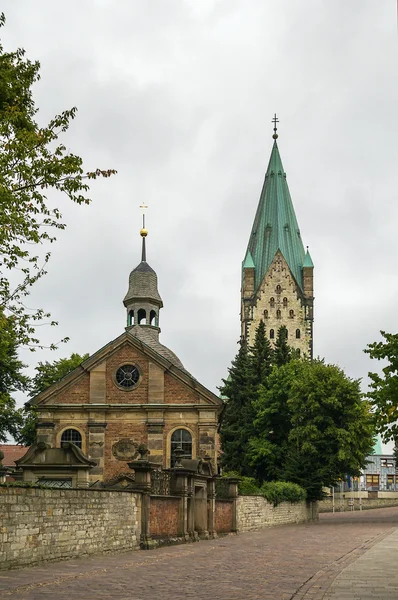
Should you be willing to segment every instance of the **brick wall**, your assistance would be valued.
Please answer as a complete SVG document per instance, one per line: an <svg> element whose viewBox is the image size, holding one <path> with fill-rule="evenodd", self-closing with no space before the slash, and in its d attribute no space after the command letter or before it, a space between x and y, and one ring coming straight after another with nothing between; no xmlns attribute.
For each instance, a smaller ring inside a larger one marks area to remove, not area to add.
<svg viewBox="0 0 398 600"><path fill-rule="evenodd" d="M317 503L308 503L304 502L296 503L284 502L275 507L262 496L239 496L237 500L237 525L238 531L248 531L268 526L292 523L300 523L318 520L318 516Z"/></svg>
<svg viewBox="0 0 398 600"><path fill-rule="evenodd" d="M152 496L150 504L150 527L151 535L155 537L160 536L178 536L178 514L180 501L180 497L171 497L167 496L161 497L156 497Z"/></svg>
<svg viewBox="0 0 398 600"><path fill-rule="evenodd" d="M16 567L34 564L43 561L80 556L87 554L133 549L139 547L140 525L140 495L135 493L92 490L70 490L26 488L12 488L0 487L0 568Z"/></svg>
<svg viewBox="0 0 398 600"><path fill-rule="evenodd" d="M229 500L216 500L215 507L215 530L219 533L227 533L231 532L232 528L232 516L233 502Z"/></svg>
<svg viewBox="0 0 398 600"><path fill-rule="evenodd" d="M375 499L367 498L361 498L362 509L370 509L387 507L392 506L398 506L398 498L379 498ZM346 497L343 504L340 499L335 499L335 512L347 511L351 510L351 506L349 504L349 497ZM328 512L333 512L332 498L327 498L319 502L319 513ZM354 498L354 510L360 510L360 503L359 498Z"/></svg>

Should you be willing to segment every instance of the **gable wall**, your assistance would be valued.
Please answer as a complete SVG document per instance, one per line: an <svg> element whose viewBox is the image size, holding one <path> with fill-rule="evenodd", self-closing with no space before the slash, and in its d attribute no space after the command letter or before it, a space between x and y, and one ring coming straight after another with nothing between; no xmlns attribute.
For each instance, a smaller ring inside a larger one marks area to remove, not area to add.
<svg viewBox="0 0 398 600"><path fill-rule="evenodd" d="M90 471L90 481L109 480L121 473L129 472L128 460L119 460L114 453L114 445L122 439L127 438L137 444L145 444L150 450L150 460L166 466L170 466L170 444L172 431L183 426L191 432L193 445L193 458L210 454L216 463L215 439L218 418L216 411L207 409L208 404L198 393L173 376L129 344L125 344L72 384L47 401L52 405L80 403L86 406L81 408L61 410L46 407L45 403L41 404L42 421L53 422L54 426L37 430L44 440L59 447L62 432L67 428L76 428L82 434L82 450L91 459L97 461L97 466ZM115 373L120 364L136 363L141 373L141 380L138 386L131 391L119 389L114 382ZM173 404L183 405L171 410ZM204 406L199 410L191 404ZM144 407L136 405L149 405Z"/></svg>
<svg viewBox="0 0 398 600"><path fill-rule="evenodd" d="M267 337L269 337L271 328L275 333L275 340L280 326L285 325L288 330L288 342L291 347L300 349L302 355L310 355L310 344L311 330L308 323L305 319L305 310L302 304L302 295L282 254L278 251L259 288L253 309L253 319L249 326L249 344L253 345L256 331L261 319L265 324ZM300 330L301 338L296 340L296 329ZM279 295L276 291L277 284L283 289ZM273 296L276 306L271 307L270 300ZM281 318L277 319L277 310L281 310ZM283 298L287 298L287 308L283 304ZM290 310L294 311L293 319L289 315ZM268 310L268 319L264 315L264 310Z"/></svg>

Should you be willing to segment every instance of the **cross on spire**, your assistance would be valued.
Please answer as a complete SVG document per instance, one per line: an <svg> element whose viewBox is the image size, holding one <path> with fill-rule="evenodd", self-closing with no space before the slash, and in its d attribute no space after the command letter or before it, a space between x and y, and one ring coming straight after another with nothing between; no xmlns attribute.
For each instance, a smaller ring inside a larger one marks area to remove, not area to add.
<svg viewBox="0 0 398 600"><path fill-rule="evenodd" d="M145 227L145 210L149 207L144 203L139 207L141 208L143 212L142 216L143 222L143 226L140 232L140 234L142 238L142 262L146 262L146 250L145 239L148 233L147 229Z"/></svg>
<svg viewBox="0 0 398 600"><path fill-rule="evenodd" d="M274 119L273 117L272 121L274 124L274 130L273 139L277 140L276 139L278 138L277 129L277 123L279 123L279 118L278 120L277 116L275 112Z"/></svg>

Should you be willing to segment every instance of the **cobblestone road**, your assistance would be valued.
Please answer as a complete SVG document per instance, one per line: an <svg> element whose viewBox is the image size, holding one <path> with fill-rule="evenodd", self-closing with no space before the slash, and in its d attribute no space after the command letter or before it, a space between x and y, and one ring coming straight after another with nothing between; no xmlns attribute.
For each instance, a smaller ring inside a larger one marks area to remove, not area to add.
<svg viewBox="0 0 398 600"><path fill-rule="evenodd" d="M320 524L281 526L219 539L143 552L134 552L73 560L11 571L0 572L0 599L37 600L49 599L60 600L91 600L95 599L140 600L276 600L327 599L325 594L333 591L332 583L343 569L352 569L367 553L383 547L384 540L392 539L398 546L398 535L391 535L398 527L398 507L351 513L322 515ZM391 552L391 543L386 543L387 552ZM377 559L382 562L382 550ZM332 598L340 598L333 593ZM383 596L373 596L382 600Z"/></svg>

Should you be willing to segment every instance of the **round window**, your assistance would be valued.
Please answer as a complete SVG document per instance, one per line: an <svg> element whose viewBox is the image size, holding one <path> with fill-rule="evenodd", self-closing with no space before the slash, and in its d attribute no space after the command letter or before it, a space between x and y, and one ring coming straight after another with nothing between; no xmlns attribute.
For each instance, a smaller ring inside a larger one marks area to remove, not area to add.
<svg viewBox="0 0 398 600"><path fill-rule="evenodd" d="M137 367L131 364L127 364L120 367L119 368L116 373L116 382L120 387L125 388L132 388L138 383L140 375Z"/></svg>

